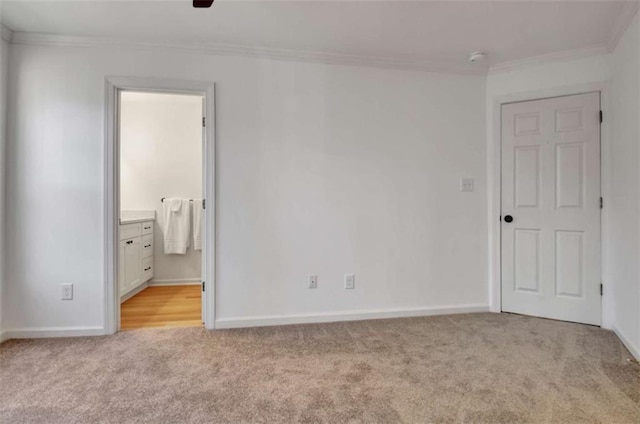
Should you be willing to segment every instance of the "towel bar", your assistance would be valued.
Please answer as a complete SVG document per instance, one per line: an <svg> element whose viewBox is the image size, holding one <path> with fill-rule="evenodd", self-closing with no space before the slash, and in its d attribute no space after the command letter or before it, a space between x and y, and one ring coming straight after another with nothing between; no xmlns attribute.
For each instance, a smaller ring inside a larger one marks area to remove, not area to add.
<svg viewBox="0 0 640 424"><path fill-rule="evenodd" d="M165 202L163 201L167 198L162 197L164 198L161 198L161 202ZM193 199L189 199L190 202L193 202Z"/></svg>

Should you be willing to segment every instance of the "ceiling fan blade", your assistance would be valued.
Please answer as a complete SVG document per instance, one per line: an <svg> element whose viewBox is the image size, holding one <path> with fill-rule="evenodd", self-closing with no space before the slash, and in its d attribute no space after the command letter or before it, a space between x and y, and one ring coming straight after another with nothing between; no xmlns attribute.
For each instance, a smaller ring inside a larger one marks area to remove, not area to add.
<svg viewBox="0 0 640 424"><path fill-rule="evenodd" d="M215 0L193 0L193 7L196 8L207 8L211 7L214 1Z"/></svg>

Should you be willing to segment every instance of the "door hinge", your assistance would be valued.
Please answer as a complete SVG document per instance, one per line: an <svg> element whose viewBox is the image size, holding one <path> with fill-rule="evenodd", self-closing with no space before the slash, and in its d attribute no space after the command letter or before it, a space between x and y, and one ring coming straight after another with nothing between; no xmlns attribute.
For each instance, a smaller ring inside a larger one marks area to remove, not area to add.
<svg viewBox="0 0 640 424"><path fill-rule="evenodd" d="M600 295L603 296L603 284L600 284Z"/></svg>
<svg viewBox="0 0 640 424"><path fill-rule="evenodd" d="M603 121L603 112L601 109L599 113L600 123L604 122Z"/></svg>
<svg viewBox="0 0 640 424"><path fill-rule="evenodd" d="M206 117L203 117L202 120L202 126L205 127L206 127Z"/></svg>
<svg viewBox="0 0 640 424"><path fill-rule="evenodd" d="M206 209L206 199L203 199L202 206L203 204L203 209Z"/></svg>
<svg viewBox="0 0 640 424"><path fill-rule="evenodd" d="M600 208L603 209L603 197L600 197Z"/></svg>
<svg viewBox="0 0 640 424"><path fill-rule="evenodd" d="M202 281L202 290L204 293L205 289L205 281Z"/></svg>

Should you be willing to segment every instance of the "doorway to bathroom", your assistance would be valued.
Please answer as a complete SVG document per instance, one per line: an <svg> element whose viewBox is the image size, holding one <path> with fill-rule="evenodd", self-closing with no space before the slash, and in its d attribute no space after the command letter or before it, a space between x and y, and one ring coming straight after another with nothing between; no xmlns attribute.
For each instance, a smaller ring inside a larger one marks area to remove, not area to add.
<svg viewBox="0 0 640 424"><path fill-rule="evenodd" d="M207 127L206 119L213 116L213 85L204 83L182 83L171 81L156 81L157 87L151 87L152 81L127 78L107 78L107 149L113 153L112 161L107 160L107 203L106 214L111 227L107 229L107 287L106 322L110 332L153 327L200 326L213 327L213 284L206 288L207 275L213 275L213 261L208 259L213 252L212 206L207 204L207 193L213 193L213 129Z"/></svg>
<svg viewBox="0 0 640 424"><path fill-rule="evenodd" d="M121 305L121 330L151 327L178 326L199 326L203 323L201 294L202 274L202 216L205 206L202 186L203 110L203 97L199 95L132 91L124 91L120 93L119 123L120 198L118 283Z"/></svg>

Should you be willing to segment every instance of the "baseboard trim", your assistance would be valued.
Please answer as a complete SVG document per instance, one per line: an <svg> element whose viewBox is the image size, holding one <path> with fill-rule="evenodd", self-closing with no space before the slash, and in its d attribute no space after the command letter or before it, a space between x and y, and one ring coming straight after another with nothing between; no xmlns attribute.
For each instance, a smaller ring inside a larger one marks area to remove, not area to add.
<svg viewBox="0 0 640 424"><path fill-rule="evenodd" d="M1 331L0 334L0 344L4 342L5 341L9 340L9 339L8 335L6 331Z"/></svg>
<svg viewBox="0 0 640 424"><path fill-rule="evenodd" d="M27 328L8 330L4 332L5 340L14 339L50 338L67 337L94 336L100 336L106 334L104 327L42 327L38 328Z"/></svg>
<svg viewBox="0 0 640 424"><path fill-rule="evenodd" d="M636 348L629 340L630 339L626 338L622 332L614 326L613 325L612 330L635 359L639 361L640 361L640 349Z"/></svg>
<svg viewBox="0 0 640 424"><path fill-rule="evenodd" d="M150 280L148 283L149 286L166 286L189 285L200 285L202 280L198 278L190 278L186 279L170 279Z"/></svg>
<svg viewBox="0 0 640 424"><path fill-rule="evenodd" d="M121 304L127 300L131 298L142 291L148 287L149 287L149 283L145 282L136 288L127 293L123 296L121 296L120 301Z"/></svg>
<svg viewBox="0 0 640 424"><path fill-rule="evenodd" d="M255 316L232 318L223 318L215 320L215 329L221 329L254 327L296 324L319 323L346 321L353 321L374 319L431 316L436 315L489 312L489 305L474 304L472 305L459 305L435 307L386 309L374 310L333 312L313 314L283 315Z"/></svg>

